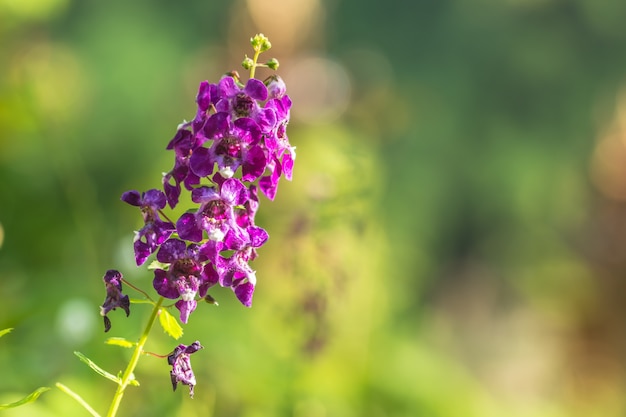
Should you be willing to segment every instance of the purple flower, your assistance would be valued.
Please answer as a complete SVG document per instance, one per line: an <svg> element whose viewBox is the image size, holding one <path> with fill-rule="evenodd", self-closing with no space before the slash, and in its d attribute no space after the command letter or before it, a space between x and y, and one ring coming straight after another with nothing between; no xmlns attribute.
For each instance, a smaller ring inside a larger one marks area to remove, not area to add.
<svg viewBox="0 0 626 417"><path fill-rule="evenodd" d="M259 181L259 187L261 190L270 200L274 200L277 190L278 184L282 171L282 167L280 163L276 158L272 158L269 162L267 166L268 171L270 172L269 175L263 176Z"/></svg>
<svg viewBox="0 0 626 417"><path fill-rule="evenodd" d="M213 140L211 148L199 147L193 152L189 162L191 170L199 177L205 177L213 174L214 164L217 164L219 173L227 178L232 178L238 168L242 165L242 181L252 181L261 176L265 168L266 158L263 149L259 144L261 137L261 132L257 123L253 119L245 117L232 121L231 114L224 112L220 112L211 116L207 122L204 131L206 138Z"/></svg>
<svg viewBox="0 0 626 417"><path fill-rule="evenodd" d="M204 298L208 289L218 282L218 276L211 262L206 262L209 258L209 254L201 247L195 244L186 245L181 239L170 239L162 244L157 254L157 260L162 263L169 264L169 269L155 269L153 285L158 294L169 299L178 299L175 305L180 312L180 318L183 323L187 323L189 316L197 307L196 294Z"/></svg>
<svg viewBox="0 0 626 417"><path fill-rule="evenodd" d="M166 197L163 192L155 189L152 189L140 195L139 192L134 190L126 192L121 196L121 200L131 205L140 207L145 225L135 235L134 244L135 258L138 266L143 264L146 260L172 233L175 229L172 223L161 220L158 212L166 206Z"/></svg>
<svg viewBox="0 0 626 417"><path fill-rule="evenodd" d="M178 345L170 355L168 355L168 364L172 366L172 370L170 372L173 389L175 391L179 382L185 385L188 385L190 390L190 397L193 398L194 392L194 387L196 384L196 379L191 366L190 359L190 355L203 348L199 342L200 341L194 341L191 345L187 346L183 344Z"/></svg>
<svg viewBox="0 0 626 417"><path fill-rule="evenodd" d="M217 93L217 85L208 83L208 81L202 81L200 84L196 98L196 102L198 107L196 116L191 124L195 134L201 131L209 116L209 112L212 106L214 107L219 97Z"/></svg>
<svg viewBox="0 0 626 417"><path fill-rule="evenodd" d="M277 121L275 129L265 137L265 144L269 152L278 159L283 158L282 166L286 179L291 180L292 176L293 161L295 160L295 148L290 145L286 130L290 116L291 100L286 94L280 98L269 100L266 104L266 108L273 108L277 115Z"/></svg>
<svg viewBox="0 0 626 417"><path fill-rule="evenodd" d="M105 332L109 331L111 327L111 323L107 315L109 311L114 310L118 307L122 308L126 313L127 318L130 312L130 303L128 295L122 295L122 274L116 270L108 270L103 277L107 294L104 302L101 308L100 314L104 319Z"/></svg>
<svg viewBox="0 0 626 417"><path fill-rule="evenodd" d="M244 229L248 228L250 226L254 225L254 219L259 206L258 192L257 185L251 184L248 190L249 197L242 207L236 207L234 211L236 222L238 226Z"/></svg>
<svg viewBox="0 0 626 417"><path fill-rule="evenodd" d="M189 159L194 149L200 146L199 138L186 129L186 123L179 126L175 136L167 145L166 149L175 151L175 164L171 171L165 174L162 181L168 204L173 208L177 205L181 190L180 184L183 183L187 189L191 189L193 185L199 184L199 177L189 170Z"/></svg>
<svg viewBox="0 0 626 417"><path fill-rule="evenodd" d="M295 151L295 147L291 146L286 131L290 116L291 100L286 94L282 96L268 100L265 107L273 109L277 116L277 122L274 129L268 134L264 135L264 143L267 154L267 160L266 169L270 174L264 175L259 181L259 186L262 192L272 201L275 197L279 180L282 175L288 180L292 180L293 172L293 167L296 155Z"/></svg>
<svg viewBox="0 0 626 417"><path fill-rule="evenodd" d="M185 213L178 219L176 227L179 235L182 239L199 242L203 239L203 231L207 232L209 239L216 242L222 242L229 230L233 230L237 235L241 234L234 215L234 207L245 203L248 199L248 191L240 180L232 178L224 181L219 187L219 191L214 187L205 186L197 188L192 191L192 201L200 205L196 213Z"/></svg>
<svg viewBox="0 0 626 417"><path fill-rule="evenodd" d="M239 242L231 242L227 240L226 244L229 249L236 249L230 258L219 257L216 264L219 276L220 285L226 287L231 287L239 300L245 307L250 307L252 302L252 298L256 284L256 273L251 268L248 263L256 258L257 254L256 249L264 244L268 238L267 232L262 228L255 226L251 226L246 231L248 235L247 244L242 247L238 245Z"/></svg>

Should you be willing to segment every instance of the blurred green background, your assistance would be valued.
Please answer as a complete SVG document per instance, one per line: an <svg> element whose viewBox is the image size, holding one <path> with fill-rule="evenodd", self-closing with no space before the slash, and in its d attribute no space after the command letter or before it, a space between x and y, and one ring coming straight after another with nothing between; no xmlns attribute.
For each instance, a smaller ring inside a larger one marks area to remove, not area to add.
<svg viewBox="0 0 626 417"><path fill-rule="evenodd" d="M116 387L93 373L71 353L77 349L114 374L125 366L131 351L102 344L107 336L135 339L149 312L147 305L135 305L128 321L120 311L112 312L113 330L105 336L98 311L105 295L101 277L108 268L119 269L138 286L150 289L150 272L133 266L132 231L142 226L139 212L118 200L124 190L156 188L174 160L164 149L180 121L194 117L196 85L238 67L254 33L268 34L294 104L289 136L298 153L293 183L282 182L275 202L263 200L257 220L272 236L254 263L259 283L252 309L241 307L229 289L211 290L221 306L200 305L185 328L184 344L199 339L206 348L191 358L198 381L195 398L190 401L185 385L172 394L167 361L143 357L135 374L143 386L128 389L120 416L469 417L534 416L626 416L626 147L626 2L619 0L422 0L410 2L361 0L195 1L0 0L0 328L16 328L0 340L0 404L16 400L40 386L68 385L104 414ZM4 413L9 416L87 415L74 401L55 388L32 404ZM166 355L177 344L156 327L146 349Z"/></svg>

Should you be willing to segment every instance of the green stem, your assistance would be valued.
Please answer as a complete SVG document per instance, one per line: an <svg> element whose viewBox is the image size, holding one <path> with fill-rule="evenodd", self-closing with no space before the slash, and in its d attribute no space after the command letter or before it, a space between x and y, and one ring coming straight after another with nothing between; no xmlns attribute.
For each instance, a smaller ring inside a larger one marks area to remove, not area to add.
<svg viewBox="0 0 626 417"><path fill-rule="evenodd" d="M126 388L129 384L135 368L138 362L140 356L143 352L143 348L148 338L149 334L158 314L164 298L161 296L155 304L145 328L138 342L128 365L124 372L114 396L107 414L107 417L114 417L116 414L124 394Z"/></svg>
<svg viewBox="0 0 626 417"><path fill-rule="evenodd" d="M255 49L255 53L253 59L253 64L250 70L250 79L254 78L255 72L257 66L257 62L260 54L261 53L260 48L259 49Z"/></svg>

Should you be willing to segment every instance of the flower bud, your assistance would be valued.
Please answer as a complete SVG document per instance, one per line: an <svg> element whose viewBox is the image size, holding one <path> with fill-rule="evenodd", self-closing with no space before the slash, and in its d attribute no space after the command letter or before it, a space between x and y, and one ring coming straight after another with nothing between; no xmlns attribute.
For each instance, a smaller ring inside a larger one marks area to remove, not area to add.
<svg viewBox="0 0 626 417"><path fill-rule="evenodd" d="M286 84L279 75L273 75L264 80L268 90L268 99L281 98L285 95L286 91Z"/></svg>
<svg viewBox="0 0 626 417"><path fill-rule="evenodd" d="M271 69L273 70L277 70L279 66L279 61L275 58L271 58L271 59L267 61L266 65Z"/></svg>
<svg viewBox="0 0 626 417"><path fill-rule="evenodd" d="M246 56L242 63L242 67L247 70L250 70L254 65L254 61L250 58Z"/></svg>

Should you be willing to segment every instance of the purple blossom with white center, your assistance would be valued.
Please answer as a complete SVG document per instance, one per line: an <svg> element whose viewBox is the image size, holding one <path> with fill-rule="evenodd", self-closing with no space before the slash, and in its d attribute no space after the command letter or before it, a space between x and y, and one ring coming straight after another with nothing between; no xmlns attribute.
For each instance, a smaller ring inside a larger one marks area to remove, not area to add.
<svg viewBox="0 0 626 417"><path fill-rule="evenodd" d="M214 165L217 164L219 173L227 178L231 178L240 166L242 167L242 181L253 181L264 173L266 162L265 153L260 145L261 133L257 123L251 118L240 118L232 121L231 115L225 112L220 112L211 116L207 122L204 129L205 136L213 141L211 148L199 147L192 153L189 163L191 170L199 177L207 177L213 173Z"/></svg>
<svg viewBox="0 0 626 417"><path fill-rule="evenodd" d="M172 233L175 229L171 222L162 220L159 215L159 210L162 210L166 204L166 196L161 190L151 189L141 194L135 190L128 191L122 194L121 200L129 204L140 208L144 222L144 226L135 234L134 243L135 259L138 266L142 265L146 260Z"/></svg>
<svg viewBox="0 0 626 417"><path fill-rule="evenodd" d="M171 299L178 299L175 305L180 312L180 318L183 323L187 323L189 316L197 307L196 296L204 297L210 287L218 283L218 276L211 262L207 262L208 256L201 247L195 244L186 245L184 241L177 239L168 239L161 247L157 253L157 260L162 263L170 264L168 270L158 269L154 271L153 286L159 295Z"/></svg>
<svg viewBox="0 0 626 417"><path fill-rule="evenodd" d="M252 298L256 284L256 272L249 266L249 262L255 259L257 255L256 249L264 244L267 240L269 236L265 230L259 227L251 226L246 231L249 243L242 247L236 242L227 241L226 246L230 249L236 249L230 258L219 257L216 264L219 276L221 286L226 287L231 287L239 301L246 307L250 307L252 302Z"/></svg>
<svg viewBox="0 0 626 417"><path fill-rule="evenodd" d="M256 122L263 133L269 132L273 128L276 123L276 115L273 109L261 107L260 102L264 102L268 97L268 90L264 83L259 80L253 78L249 80L243 88L238 85L233 77L229 76L225 76L219 82L217 88L217 93L220 97L215 106L217 112L224 112L231 115L233 119L244 118L251 118Z"/></svg>
<svg viewBox="0 0 626 417"><path fill-rule="evenodd" d="M199 342L200 341L196 341L188 346L182 344L178 345L170 355L167 356L168 364L173 367L170 372L173 389L175 391L179 382L185 385L188 385L190 390L190 397L193 398L194 392L194 387L196 384L196 379L191 366L190 359L190 355L203 348Z"/></svg>
<svg viewBox="0 0 626 417"><path fill-rule="evenodd" d="M237 236L241 236L234 214L234 207L244 204L248 199L248 190L239 179L230 178L218 185L219 191L214 187L205 186L197 188L192 191L192 201L201 205L195 213L185 213L179 219L176 226L179 236L183 239L198 242L203 241L203 232L206 231L209 239L216 242L221 242L229 231L233 230Z"/></svg>
<svg viewBox="0 0 626 417"><path fill-rule="evenodd" d="M128 295L122 295L122 274L116 270L108 270L105 274L103 278L105 285L107 295L103 304L101 307L100 313L104 320L105 332L109 331L111 327L111 323L107 315L111 310L115 310L117 307L122 308L126 313L127 318L130 313L130 301Z"/></svg>

